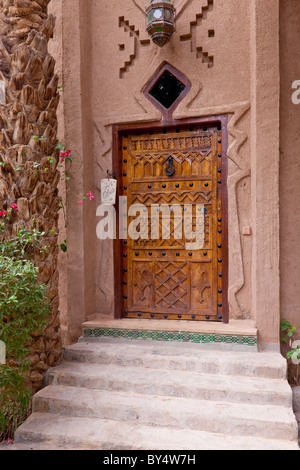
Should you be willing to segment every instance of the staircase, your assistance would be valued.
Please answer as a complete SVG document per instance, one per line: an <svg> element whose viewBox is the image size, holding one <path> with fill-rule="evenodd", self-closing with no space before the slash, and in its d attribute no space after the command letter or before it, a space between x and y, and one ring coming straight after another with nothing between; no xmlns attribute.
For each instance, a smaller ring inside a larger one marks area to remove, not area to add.
<svg viewBox="0 0 300 470"><path fill-rule="evenodd" d="M292 391L286 380L286 362L280 354L270 353L205 350L197 344L102 338L93 341L82 338L79 343L65 348L63 364L50 371L47 381L48 385L35 395L33 401L33 413L16 432L15 443L17 447L33 449L137 450L299 450L297 424L292 409Z"/></svg>

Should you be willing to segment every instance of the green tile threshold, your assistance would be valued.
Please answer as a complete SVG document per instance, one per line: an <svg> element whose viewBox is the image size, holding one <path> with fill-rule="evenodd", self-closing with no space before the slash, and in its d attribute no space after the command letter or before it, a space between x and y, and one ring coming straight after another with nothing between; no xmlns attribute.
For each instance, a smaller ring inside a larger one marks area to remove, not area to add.
<svg viewBox="0 0 300 470"><path fill-rule="evenodd" d="M162 322L150 323L129 322L131 320L107 321L90 321L86 322L82 325L84 338L98 338L102 337L115 338L131 339L178 342L203 344L207 345L212 344L239 345L253 347L257 347L257 331L253 326L243 325L240 323L231 324L231 326L218 324L215 327L210 324L205 323L201 325L193 323L186 322L184 325L175 322L162 325Z"/></svg>

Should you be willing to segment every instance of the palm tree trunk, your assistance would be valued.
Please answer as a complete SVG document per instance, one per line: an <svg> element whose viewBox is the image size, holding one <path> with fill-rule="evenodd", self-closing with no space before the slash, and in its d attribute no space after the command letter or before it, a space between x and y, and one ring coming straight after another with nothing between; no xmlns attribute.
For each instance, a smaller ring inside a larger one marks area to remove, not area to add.
<svg viewBox="0 0 300 470"><path fill-rule="evenodd" d="M0 0L0 180L0 211L7 210L16 203L19 211L13 211L10 222L6 224L6 238L17 233L20 227L34 227L45 234L44 241L50 252L37 255L35 261L39 268L41 280L47 284L51 302L51 317L44 336L36 338L33 346L31 378L33 391L39 389L43 382L44 374L48 367L56 365L60 359L61 345L59 333L57 251L58 211L60 203L57 188L60 174L57 168L59 157L56 147L57 139L57 121L56 112L59 101L58 86L58 77L55 73L55 61L47 50L48 42L53 33L55 21L53 15L48 15L47 8L50 0Z"/></svg>

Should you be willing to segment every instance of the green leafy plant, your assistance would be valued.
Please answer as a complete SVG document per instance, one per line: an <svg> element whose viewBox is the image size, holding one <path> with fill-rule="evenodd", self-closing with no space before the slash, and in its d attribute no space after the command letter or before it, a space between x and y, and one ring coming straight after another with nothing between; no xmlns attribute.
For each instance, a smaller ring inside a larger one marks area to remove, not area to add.
<svg viewBox="0 0 300 470"><path fill-rule="evenodd" d="M300 343L296 341L297 325L292 325L287 319L281 319L281 338L282 342L286 345L287 349L286 356L288 360L289 368L289 379L293 384L298 385L299 381L299 376L300 354Z"/></svg>
<svg viewBox="0 0 300 470"><path fill-rule="evenodd" d="M0 242L0 340L4 342L6 347L6 364L0 366L0 440L12 438L15 430L26 417L32 393L28 385L28 377L30 370L29 354L34 335L42 335L50 313L50 304L47 298L46 286L39 281L38 270L30 260L32 250L41 249L40 241L43 235L35 230L29 231L22 228L14 238Z"/></svg>
<svg viewBox="0 0 300 470"><path fill-rule="evenodd" d="M21 227L15 236L10 238L7 241L5 238L5 223L0 226L0 233L2 233L2 242L0 239L0 255L13 258L22 260L25 259L29 260L33 258L34 253L43 252L48 252L47 247L42 245L42 240L45 234L44 232L38 232L35 228L29 229L23 228Z"/></svg>
<svg viewBox="0 0 300 470"><path fill-rule="evenodd" d="M31 164L33 175L43 175L50 171L55 171L57 166L67 183L72 175L71 168L76 162L76 170L82 160L82 155L67 148L64 143L59 142L48 150L57 152L48 157L46 165L39 163L43 154L33 149L31 153L22 152L23 164L14 170L18 172L18 179L12 186L6 201L1 201L0 208L0 341L4 341L6 348L6 365L0 365L0 440L12 438L15 430L27 416L32 393L28 386L29 382L30 366L29 355L33 337L42 335L47 325L50 312L50 303L47 299L46 286L39 282L37 269L32 261L42 252L47 252L47 247L43 246L43 240L45 233L38 232L35 228L35 222L33 218L31 230L22 226L16 235L11 236L12 223L16 220L18 211L17 188L25 173ZM92 202L95 198L90 190L85 196L71 193L78 198L78 202L81 207L88 198ZM67 239L57 246L65 253L67 250ZM6 171L6 164L0 156L0 173ZM63 200L60 196L60 205L59 210L63 210L64 219L67 225ZM33 136L34 141L44 142L48 139L43 136ZM53 228L49 233L57 234Z"/></svg>

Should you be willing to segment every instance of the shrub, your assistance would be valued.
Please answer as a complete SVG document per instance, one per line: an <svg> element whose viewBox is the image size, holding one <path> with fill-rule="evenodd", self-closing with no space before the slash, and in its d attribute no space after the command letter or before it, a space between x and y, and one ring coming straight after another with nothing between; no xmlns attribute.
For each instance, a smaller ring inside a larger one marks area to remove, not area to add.
<svg viewBox="0 0 300 470"><path fill-rule="evenodd" d="M300 364L300 341L296 341L297 325L292 325L287 319L281 319L281 338L282 342L286 345L285 350L286 357L288 362L288 378L291 385L298 385L300 382L299 366Z"/></svg>
<svg viewBox="0 0 300 470"><path fill-rule="evenodd" d="M15 430L26 416L32 394L28 384L28 375L30 368L29 354L32 342L33 334L42 334L47 324L47 320L50 313L50 305L47 299L46 286L38 281L38 270L29 259L29 252L39 246L39 240L42 235L35 231L31 232L21 230L16 237L8 241L0 242L0 340L4 342L6 347L6 364L0 366L0 440L12 438Z"/></svg>

